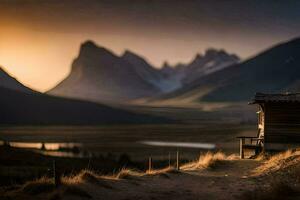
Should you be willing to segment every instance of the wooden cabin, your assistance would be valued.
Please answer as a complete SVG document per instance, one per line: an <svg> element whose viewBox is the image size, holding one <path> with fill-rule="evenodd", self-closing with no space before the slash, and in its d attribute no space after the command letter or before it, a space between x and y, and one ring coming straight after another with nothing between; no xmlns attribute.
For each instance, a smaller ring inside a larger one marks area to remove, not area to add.
<svg viewBox="0 0 300 200"><path fill-rule="evenodd" d="M258 104L258 132L256 137L240 137L240 154L241 158L244 158L244 149L254 149L256 154L262 151L280 151L289 149L294 148L300 145L300 93L272 94L256 93L255 97L249 104Z"/></svg>

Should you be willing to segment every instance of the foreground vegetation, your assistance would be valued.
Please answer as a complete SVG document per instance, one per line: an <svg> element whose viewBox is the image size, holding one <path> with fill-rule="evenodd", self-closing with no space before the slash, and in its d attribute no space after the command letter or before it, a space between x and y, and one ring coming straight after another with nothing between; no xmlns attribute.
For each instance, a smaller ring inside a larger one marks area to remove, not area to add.
<svg viewBox="0 0 300 200"><path fill-rule="evenodd" d="M247 200L284 199L297 199L300 195L300 150L292 150L279 154L261 156L254 160L241 160L231 152L237 152L238 145L235 137L252 130L253 126L227 124L220 126L197 124L199 125L137 126L115 127L86 127L76 128L77 132L71 127L64 127L61 133L61 128L51 127L38 129L29 127L1 128L1 139L11 140L13 138L22 141L41 141L39 137L47 138L47 142L69 142L61 139L71 137L72 142L85 142L87 149L99 152L92 157L78 158L53 157L42 155L34 151L4 146L0 146L0 199L112 199L190 199L243 199ZM168 152L177 150L161 147L144 146L136 142L142 140L156 140L167 141L171 139L175 141L186 141L215 142L220 149L225 151L201 152L197 149L185 149L181 151L181 163L179 172L175 167L175 156L173 155L169 167ZM54 184L53 173L53 163L54 159L56 164L57 172L61 177L61 183L58 187ZM148 158L151 154L153 158L153 168L148 170ZM195 161L194 159L200 153L199 157ZM97 144L91 143L97 140Z"/></svg>
<svg viewBox="0 0 300 200"><path fill-rule="evenodd" d="M23 184L6 187L2 187L1 192L3 199L96 199L100 198L119 199L181 199L198 199L206 197L209 199L239 199L252 200L256 199L260 200L273 199L295 199L300 197L300 150L295 150L268 156L269 155L261 156L256 159L248 160L241 160L235 155L226 155L221 152L212 153L212 152L201 154L197 160L182 164L179 171L172 166L163 168L157 168L149 170L140 170L129 167L120 169L114 173L105 174L98 171L87 169L61 176L61 185L55 186L53 178L49 177L41 177Z"/></svg>

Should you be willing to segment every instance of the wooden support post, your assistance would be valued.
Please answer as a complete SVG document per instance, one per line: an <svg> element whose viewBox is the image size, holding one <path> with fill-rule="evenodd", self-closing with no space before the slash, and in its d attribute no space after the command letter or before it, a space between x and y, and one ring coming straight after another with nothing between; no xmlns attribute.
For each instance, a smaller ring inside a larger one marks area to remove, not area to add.
<svg viewBox="0 0 300 200"><path fill-rule="evenodd" d="M180 160L179 155L179 150L177 150L176 161L176 169L179 170L180 170L180 167L179 158Z"/></svg>
<svg viewBox="0 0 300 200"><path fill-rule="evenodd" d="M149 157L148 170L150 173L152 169L152 157Z"/></svg>
<svg viewBox="0 0 300 200"><path fill-rule="evenodd" d="M240 158L243 159L244 159L244 148L243 147L245 143L245 138L240 138Z"/></svg>

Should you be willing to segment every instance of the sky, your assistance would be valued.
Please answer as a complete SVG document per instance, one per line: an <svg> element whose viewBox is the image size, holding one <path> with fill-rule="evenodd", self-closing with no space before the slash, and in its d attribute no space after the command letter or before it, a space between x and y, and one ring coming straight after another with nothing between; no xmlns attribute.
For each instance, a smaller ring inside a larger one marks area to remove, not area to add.
<svg viewBox="0 0 300 200"><path fill-rule="evenodd" d="M167 61L171 64L190 62L197 53L204 53L205 49L210 48L224 49L230 53L235 53L245 60L259 52L276 44L299 36L300 30L300 1L292 0L196 0L79 0L0 0L0 64L5 70L24 84L36 90L44 92L51 88L68 75L73 59L77 56L80 44L87 40L93 40L99 45L111 50L120 56L127 49L128 49L142 56L150 63L156 67L161 67L163 62Z"/></svg>

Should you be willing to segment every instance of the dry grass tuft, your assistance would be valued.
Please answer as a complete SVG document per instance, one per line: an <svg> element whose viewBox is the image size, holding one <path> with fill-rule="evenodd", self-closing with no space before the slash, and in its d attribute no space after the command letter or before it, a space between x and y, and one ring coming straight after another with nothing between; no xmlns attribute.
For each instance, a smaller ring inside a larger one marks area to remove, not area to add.
<svg viewBox="0 0 300 200"><path fill-rule="evenodd" d="M160 176L168 178L168 174L177 174L181 172L176 169L177 168L171 167L166 167L166 168L153 170L149 171L150 170L146 171L146 175L151 176Z"/></svg>
<svg viewBox="0 0 300 200"><path fill-rule="evenodd" d="M86 170L82 170L78 175L81 180L89 182L97 182L99 178L102 178L94 172L92 171Z"/></svg>
<svg viewBox="0 0 300 200"><path fill-rule="evenodd" d="M288 150L288 151L281 153L275 154L277 155L272 156L268 159L260 166L256 168L253 172L253 173L255 176L266 175L274 172L281 171L287 168L287 167L291 167L300 163L300 152L299 150L295 151Z"/></svg>
<svg viewBox="0 0 300 200"><path fill-rule="evenodd" d="M121 170L115 177L117 179L134 179L138 177L141 177L145 175L145 173L142 173L142 172L130 169L127 169L125 168Z"/></svg>
<svg viewBox="0 0 300 200"><path fill-rule="evenodd" d="M66 179L64 180L69 180L66 182L71 183L88 182L91 183L97 183L101 177L94 172L89 170L82 170L80 173L75 176L71 177L65 177Z"/></svg>
<svg viewBox="0 0 300 200"><path fill-rule="evenodd" d="M214 153L208 152L205 154L200 156L198 160L194 162L188 163L182 166L181 167L182 170L190 170L205 169L209 169L207 168L214 169L221 165L227 159L226 155L220 152ZM231 157L230 159L232 159Z"/></svg>
<svg viewBox="0 0 300 200"><path fill-rule="evenodd" d="M74 185L80 183L89 183L93 184L109 189L113 189L113 188L107 181L108 178L99 175L92 171L88 170L82 170L80 173L75 176L71 177L63 177L63 183L65 183L67 185Z"/></svg>
<svg viewBox="0 0 300 200"><path fill-rule="evenodd" d="M243 196L243 199L252 200L264 200L271 199L269 200L290 199L298 199L300 196L300 151L298 150L295 151L289 150L288 151L276 154L268 158L260 158L262 159L266 159L263 164L256 168L253 172L253 176L258 176L262 182L263 181L268 184L261 184L255 191L249 192Z"/></svg>
<svg viewBox="0 0 300 200"><path fill-rule="evenodd" d="M42 178L32 181L25 183L21 189L22 192L27 193L32 195L36 195L37 194L50 192L54 190L55 188L55 184L54 186L53 180L50 179L46 177L42 177Z"/></svg>
<svg viewBox="0 0 300 200"><path fill-rule="evenodd" d="M264 152L261 153L254 158L256 161L263 161L267 159L268 157L269 156L265 154L267 153L262 153Z"/></svg>

